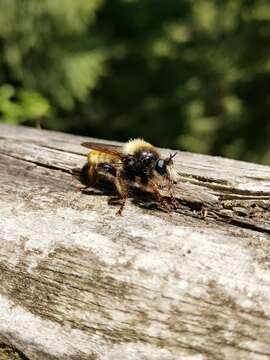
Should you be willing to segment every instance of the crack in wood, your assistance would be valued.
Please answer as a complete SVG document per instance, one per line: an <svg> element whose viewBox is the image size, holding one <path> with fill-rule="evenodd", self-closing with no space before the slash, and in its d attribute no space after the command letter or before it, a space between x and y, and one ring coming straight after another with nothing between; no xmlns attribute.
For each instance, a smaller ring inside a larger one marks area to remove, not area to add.
<svg viewBox="0 0 270 360"><path fill-rule="evenodd" d="M0 337L0 359L3 360L30 360L24 353L15 347L6 342L2 342L1 339L1 335Z"/></svg>

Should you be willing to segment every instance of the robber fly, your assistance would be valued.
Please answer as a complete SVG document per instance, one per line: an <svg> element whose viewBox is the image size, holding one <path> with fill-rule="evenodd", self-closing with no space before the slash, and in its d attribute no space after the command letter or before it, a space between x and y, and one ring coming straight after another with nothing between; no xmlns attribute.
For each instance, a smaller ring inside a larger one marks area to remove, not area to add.
<svg viewBox="0 0 270 360"><path fill-rule="evenodd" d="M169 154L169 157L162 159L157 149L152 145L142 139L134 139L129 141L121 148L88 142L82 143L81 145L92 150L88 153L87 180L87 185L83 190L96 184L100 178L104 177L108 180L114 183L121 199L121 206L117 212L120 216L127 200L130 187L137 187L145 191L151 192L159 203L164 207L167 212L171 211L171 205L178 208L178 202L173 196L173 186L177 181L177 174L173 166L173 159L177 153ZM171 200L169 204L161 195L160 190L162 186L168 188Z"/></svg>

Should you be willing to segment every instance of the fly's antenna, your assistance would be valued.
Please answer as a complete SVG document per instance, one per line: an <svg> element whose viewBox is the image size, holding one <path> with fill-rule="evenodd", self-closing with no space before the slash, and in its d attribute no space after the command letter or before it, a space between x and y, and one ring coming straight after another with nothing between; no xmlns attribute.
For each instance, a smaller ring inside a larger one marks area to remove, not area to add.
<svg viewBox="0 0 270 360"><path fill-rule="evenodd" d="M173 154L170 153L169 157L165 160L167 164L171 164L169 163L173 161L172 160L177 154L177 152L176 152Z"/></svg>
<svg viewBox="0 0 270 360"><path fill-rule="evenodd" d="M171 161L177 154L177 152L173 153L175 154L170 154L169 161Z"/></svg>

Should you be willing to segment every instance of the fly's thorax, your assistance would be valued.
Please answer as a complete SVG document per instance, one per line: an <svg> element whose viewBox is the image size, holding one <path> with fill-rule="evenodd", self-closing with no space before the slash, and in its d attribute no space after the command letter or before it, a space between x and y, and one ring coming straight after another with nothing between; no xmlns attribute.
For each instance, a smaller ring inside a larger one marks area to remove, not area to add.
<svg viewBox="0 0 270 360"><path fill-rule="evenodd" d="M144 149L149 150L154 149L153 145L152 145L144 140L139 138L135 139L132 139L127 142L124 146L123 149L123 153L127 155L135 155L139 150Z"/></svg>
<svg viewBox="0 0 270 360"><path fill-rule="evenodd" d="M154 149L156 148L141 148L134 154L136 158L137 158L142 161L156 161L159 157L159 153Z"/></svg>
<svg viewBox="0 0 270 360"><path fill-rule="evenodd" d="M123 152L126 156L126 160L124 165L130 178L135 176L139 176L143 181L150 176L155 166L156 161L160 156L158 152L154 146L142 139L138 138L139 139L133 139L126 143L123 148Z"/></svg>

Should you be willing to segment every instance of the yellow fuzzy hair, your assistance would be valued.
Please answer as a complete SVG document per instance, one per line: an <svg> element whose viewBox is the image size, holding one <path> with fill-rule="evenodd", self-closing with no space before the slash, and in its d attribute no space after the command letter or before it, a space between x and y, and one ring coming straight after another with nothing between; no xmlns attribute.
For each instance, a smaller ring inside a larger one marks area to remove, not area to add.
<svg viewBox="0 0 270 360"><path fill-rule="evenodd" d="M143 148L153 149L153 145L147 142L142 139L138 138L134 139L132 139L127 142L124 146L123 148L123 152L126 154L134 155L134 154L138 149Z"/></svg>

